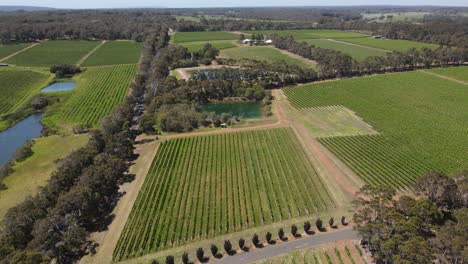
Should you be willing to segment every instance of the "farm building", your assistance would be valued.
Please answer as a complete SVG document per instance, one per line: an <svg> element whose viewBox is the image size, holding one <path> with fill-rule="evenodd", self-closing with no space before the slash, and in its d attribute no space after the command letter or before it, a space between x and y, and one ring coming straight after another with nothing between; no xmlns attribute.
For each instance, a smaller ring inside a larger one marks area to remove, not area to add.
<svg viewBox="0 0 468 264"><path fill-rule="evenodd" d="M242 40L243 45L244 44L248 44L252 42L252 40L250 39L246 39Z"/></svg>

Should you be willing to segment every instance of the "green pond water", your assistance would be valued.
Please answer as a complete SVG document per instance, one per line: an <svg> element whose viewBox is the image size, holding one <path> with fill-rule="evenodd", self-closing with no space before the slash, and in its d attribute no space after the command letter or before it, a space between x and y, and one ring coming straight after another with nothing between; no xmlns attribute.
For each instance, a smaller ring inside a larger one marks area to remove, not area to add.
<svg viewBox="0 0 468 264"><path fill-rule="evenodd" d="M202 106L202 111L207 112L214 112L217 114L228 113L234 116L238 116L242 118L258 118L262 117L262 113L260 104L255 102L231 102L227 103L210 103Z"/></svg>

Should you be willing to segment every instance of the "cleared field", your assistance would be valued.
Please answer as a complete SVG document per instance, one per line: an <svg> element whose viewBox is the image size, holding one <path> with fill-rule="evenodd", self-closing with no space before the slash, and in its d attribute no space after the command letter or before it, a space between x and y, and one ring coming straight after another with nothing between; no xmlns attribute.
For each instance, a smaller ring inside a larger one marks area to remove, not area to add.
<svg viewBox="0 0 468 264"><path fill-rule="evenodd" d="M452 78L462 81L464 81L468 82L468 66L464 66L462 67L458 67L442 68L427 70L427 71Z"/></svg>
<svg viewBox="0 0 468 264"><path fill-rule="evenodd" d="M267 130L259 130L175 139L162 142L144 184L134 205L114 252L114 260L122 260L196 241L314 213L328 208L334 204L291 128L278 128Z"/></svg>
<svg viewBox="0 0 468 264"><path fill-rule="evenodd" d="M377 48L386 50L391 51L402 51L400 52L406 51L411 48L415 48L420 49L424 47L434 49L438 47L438 45L413 41L405 40L381 39L376 39L368 37L369 38L344 38L339 41L342 41L357 44L365 46Z"/></svg>
<svg viewBox="0 0 468 264"><path fill-rule="evenodd" d="M302 113L306 122L306 125L314 136L319 137L346 136L355 135L363 135L378 134L374 129L354 113L345 107L341 106L327 106L323 107L315 107L302 109Z"/></svg>
<svg viewBox="0 0 468 264"><path fill-rule="evenodd" d="M329 148L344 162L366 181L371 184L383 183L399 187L405 186L415 180L419 176L431 170L436 170L448 173L455 173L468 167L468 139L467 135L468 119L468 98L465 85L419 72L399 73L329 82L286 88L285 93L295 108L303 108L332 105L342 105L354 111L382 135L319 138L320 142Z"/></svg>
<svg viewBox="0 0 468 264"><path fill-rule="evenodd" d="M246 33L251 34L256 34L271 35L275 34L285 36L291 36L297 39L308 39L327 38L331 39L352 38L365 38L369 36L364 34L359 33L342 31L330 30L320 30L269 30L249 31L245 31Z"/></svg>
<svg viewBox="0 0 468 264"><path fill-rule="evenodd" d="M388 53L382 50L378 50L373 48L369 48L338 42L326 39L308 39L304 41L317 47L337 50L351 56L356 60L361 61L371 56L384 56Z"/></svg>
<svg viewBox="0 0 468 264"><path fill-rule="evenodd" d="M0 45L0 60L1 60L6 57L29 46L33 44L29 43L24 43L22 44L16 44Z"/></svg>
<svg viewBox="0 0 468 264"><path fill-rule="evenodd" d="M12 57L6 61L7 63L22 66L41 66L45 67L57 64L75 64L83 57L100 43L97 41L46 41Z"/></svg>
<svg viewBox="0 0 468 264"><path fill-rule="evenodd" d="M239 39L239 35L233 33L220 31L203 31L199 32L180 32L176 33L172 39L174 43L192 42L197 41L201 41L224 40L237 40Z"/></svg>
<svg viewBox="0 0 468 264"><path fill-rule="evenodd" d="M42 72L25 68L0 68L0 117L13 112L23 105L23 104L43 87L46 85L51 75L46 72Z"/></svg>
<svg viewBox="0 0 468 264"><path fill-rule="evenodd" d="M200 42L196 41L198 42L184 42L180 44L178 45L180 45L187 48L190 52L195 52L201 50L206 43L210 43L213 46L219 50L220 50L237 47L236 46L232 41L212 41Z"/></svg>
<svg viewBox="0 0 468 264"><path fill-rule="evenodd" d="M360 254L360 251L358 250L358 246L350 241L341 241L337 243L329 245L325 248L315 249L311 249L293 252L292 253L267 260L258 262L255 264L346 264L364 264L365 262Z"/></svg>
<svg viewBox="0 0 468 264"><path fill-rule="evenodd" d="M47 112L43 122L55 122L59 124L67 123L70 124L87 124L92 126L96 126L101 118L105 117L109 113L122 101L127 93L131 82L136 72L137 65L119 65L115 66L104 66L87 68L85 72L73 78L77 83L76 89L72 91L70 97L57 109L52 113Z"/></svg>
<svg viewBox="0 0 468 264"><path fill-rule="evenodd" d="M82 67L95 66L113 65L122 64L133 64L138 63L141 49L143 46L143 42L121 41L110 41L112 42L107 42L103 45L95 52L84 61L81 65Z"/></svg>
<svg viewBox="0 0 468 264"><path fill-rule="evenodd" d="M8 209L22 202L28 196L36 194L40 186L44 186L49 178L52 172L58 167L58 163L54 162L58 159L65 157L74 150L84 146L88 139L86 135L74 136L66 136L66 137L54 135L53 136L37 138L33 147L34 154L22 163L15 165L15 172L3 181L6 185L8 189L0 191L0 219L2 219Z"/></svg>
<svg viewBox="0 0 468 264"><path fill-rule="evenodd" d="M240 47L225 49L220 52L220 57L229 58L238 60L245 59L250 59L261 60L269 62L286 62L287 64L300 66L312 68L316 65L313 61L307 62L305 60L297 59L287 55L276 49L271 47L265 46L243 46Z"/></svg>

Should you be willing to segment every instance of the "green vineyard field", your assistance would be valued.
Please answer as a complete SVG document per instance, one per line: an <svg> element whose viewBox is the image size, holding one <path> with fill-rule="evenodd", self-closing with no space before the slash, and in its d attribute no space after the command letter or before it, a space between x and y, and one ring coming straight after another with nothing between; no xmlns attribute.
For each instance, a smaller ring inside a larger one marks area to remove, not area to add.
<svg viewBox="0 0 468 264"><path fill-rule="evenodd" d="M115 65L120 64L133 64L138 63L140 55L140 51L143 45L143 42L121 41L111 41L105 43L80 65L84 67L93 66Z"/></svg>
<svg viewBox="0 0 468 264"><path fill-rule="evenodd" d="M468 66L464 66L462 67L458 67L440 68L428 70L430 72L431 72L448 77L456 79L462 81L468 82Z"/></svg>
<svg viewBox="0 0 468 264"><path fill-rule="evenodd" d="M285 93L294 107L299 108L333 105L342 105L352 110L380 133L380 135L320 138L319 140L366 181L372 184L383 183L398 187L407 186L423 173L434 170L449 173L456 173L468 167L468 139L467 135L468 119L468 98L465 85L419 72L407 72L344 80L286 88Z"/></svg>
<svg viewBox="0 0 468 264"><path fill-rule="evenodd" d="M424 47L434 49L438 47L438 45L407 40L383 39L376 39L368 37L369 38L345 38L340 40L342 41L352 43L365 46L391 51L398 51L402 52L406 51L411 48L415 48L420 49Z"/></svg>
<svg viewBox="0 0 468 264"><path fill-rule="evenodd" d="M239 36L236 34L228 32L218 31L206 31L204 32L178 32L178 33L174 35L173 39L174 43L192 42L197 41L201 41L224 40L238 40Z"/></svg>
<svg viewBox="0 0 468 264"><path fill-rule="evenodd" d="M364 34L359 33L342 31L332 30L325 30L311 29L313 30L307 29L309 30L267 30L247 31L243 31L247 34L256 34L271 35L275 34L283 36L291 36L298 40L303 39L311 39L326 38L330 39L353 38L364 38L368 36Z"/></svg>
<svg viewBox="0 0 468 264"><path fill-rule="evenodd" d="M63 122L73 124L87 124L93 126L97 125L100 119L104 117L114 109L117 104L121 103L124 98L128 93L128 89L136 73L137 65L118 65L116 66L104 66L87 68L85 72L74 78L77 82L77 86L68 99L61 106L60 111L54 113L57 122Z"/></svg>
<svg viewBox="0 0 468 264"><path fill-rule="evenodd" d="M22 66L27 66L46 67L58 64L75 64L95 47L100 43L97 41L46 41L35 46L12 57L6 61L7 63Z"/></svg>
<svg viewBox="0 0 468 264"><path fill-rule="evenodd" d="M0 60L1 60L6 57L27 47L31 45L32 44L26 43L22 43L20 44L16 44L0 45Z"/></svg>
<svg viewBox="0 0 468 264"><path fill-rule="evenodd" d="M386 56L387 52L373 48L369 48L335 41L327 39L308 39L304 41L317 47L337 50L345 54L352 56L355 60L361 61L371 56Z"/></svg>
<svg viewBox="0 0 468 264"><path fill-rule="evenodd" d="M15 68L13 69L0 69L0 117L13 112L26 102L33 94L38 93L41 88L46 85L50 75L45 72L44 73L24 68Z"/></svg>
<svg viewBox="0 0 468 264"><path fill-rule="evenodd" d="M292 129L287 127L267 130L259 130L175 139L162 142L114 251L114 260L122 260L196 241L314 213L325 210L334 204Z"/></svg>

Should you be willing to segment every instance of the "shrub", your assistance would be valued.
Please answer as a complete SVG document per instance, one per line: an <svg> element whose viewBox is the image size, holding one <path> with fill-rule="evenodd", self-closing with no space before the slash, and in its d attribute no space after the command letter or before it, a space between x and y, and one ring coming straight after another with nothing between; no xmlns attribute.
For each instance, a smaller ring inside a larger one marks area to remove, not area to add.
<svg viewBox="0 0 468 264"><path fill-rule="evenodd" d="M332 228L336 227L334 225L334 219L332 216L329 220L329 224L331 228Z"/></svg>
<svg viewBox="0 0 468 264"><path fill-rule="evenodd" d="M189 262L189 257L187 252L184 252L182 256L182 260L183 264L188 264Z"/></svg>
<svg viewBox="0 0 468 264"><path fill-rule="evenodd" d="M291 228L291 233L295 238L297 235L297 233L298 229L296 225L292 225Z"/></svg>
<svg viewBox="0 0 468 264"><path fill-rule="evenodd" d="M323 223L321 219L319 218L318 218L315 223L318 230L322 230L323 227Z"/></svg>
<svg viewBox="0 0 468 264"><path fill-rule="evenodd" d="M78 66L74 65L71 65L66 64L62 65L55 65L51 66L50 71L52 73L56 74L57 78L61 78L70 76L74 76L73 75L81 72L81 70Z"/></svg>
<svg viewBox="0 0 468 264"><path fill-rule="evenodd" d="M239 241L238 245L239 243L239 248L242 250L246 249L245 248L245 241L242 237L241 239L240 237Z"/></svg>
<svg viewBox="0 0 468 264"><path fill-rule="evenodd" d="M218 253L218 249L216 245L212 244L210 248L211 252L214 258L215 257L216 257Z"/></svg>
<svg viewBox="0 0 468 264"><path fill-rule="evenodd" d="M26 141L22 147L21 147L15 152L14 159L17 162L21 162L25 160L29 157L33 155L32 147L34 143L33 141L29 140L27 141Z"/></svg>
<svg viewBox="0 0 468 264"><path fill-rule="evenodd" d="M203 248L198 248L196 252L197 258L200 262L203 262L205 257L204 256L204 252Z"/></svg>
<svg viewBox="0 0 468 264"><path fill-rule="evenodd" d="M232 253L232 245L230 241L229 240L225 240L224 243L224 248L227 253L230 254Z"/></svg>
<svg viewBox="0 0 468 264"><path fill-rule="evenodd" d="M343 216L341 218L341 224L344 226L348 225L347 221L346 223L346 218L347 217Z"/></svg>
<svg viewBox="0 0 468 264"><path fill-rule="evenodd" d="M252 237L252 242L255 247L258 247L260 243L259 238L257 234L254 234L253 239Z"/></svg>
<svg viewBox="0 0 468 264"><path fill-rule="evenodd" d="M278 232L278 237L282 240L286 239L285 238L284 236L284 232L283 228L280 228Z"/></svg>
<svg viewBox="0 0 468 264"><path fill-rule="evenodd" d="M266 240L269 244L270 243L272 238L272 234L269 232L267 232L266 236Z"/></svg>
<svg viewBox="0 0 468 264"><path fill-rule="evenodd" d="M165 262L167 264L174 264L174 262L175 264L174 257L170 255L171 256L167 256Z"/></svg>
<svg viewBox="0 0 468 264"><path fill-rule="evenodd" d="M307 233L309 233L311 229L311 223L309 221L305 221L307 222L304 222L304 231Z"/></svg>

